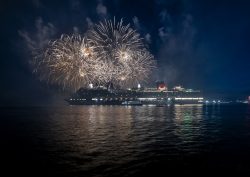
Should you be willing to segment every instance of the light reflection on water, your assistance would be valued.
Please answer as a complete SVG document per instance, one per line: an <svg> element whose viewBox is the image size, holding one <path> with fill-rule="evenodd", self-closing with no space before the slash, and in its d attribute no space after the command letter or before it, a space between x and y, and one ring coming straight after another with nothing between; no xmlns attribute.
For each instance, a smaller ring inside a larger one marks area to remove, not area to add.
<svg viewBox="0 0 250 177"><path fill-rule="evenodd" d="M219 130L217 129L220 124L220 117L216 117L219 112L219 107L206 108L201 105L177 105L168 107L130 107L110 106L111 107L102 106L72 107L65 113L51 117L56 125L51 124L52 127L53 141L54 146L58 148L54 151L60 151L61 148L67 153L62 155L63 158L68 157L69 162L63 160L61 162L72 163L71 155L77 158L86 158L90 160L81 162L80 170L88 170L97 168L100 166L106 166L114 171L113 166L117 166L139 160L141 166L151 160L156 156L168 156L173 159L181 154L186 153L195 154L203 150L204 143L210 142L211 143L216 142L216 137ZM207 113L209 117L204 116L204 108Z"/></svg>
<svg viewBox="0 0 250 177"><path fill-rule="evenodd" d="M127 176L150 172L157 170L176 170L178 166L185 169L194 166L198 166L206 169L207 166L212 166L216 169L229 169L238 165L240 159L250 157L249 150L249 141L250 136L249 129L250 125L249 110L248 106L214 106L192 105L174 105L162 107L142 106L135 107L124 106L75 106L52 108L43 108L29 109L28 111L18 110L12 110L11 116L16 118L18 121L22 120L25 128L29 133L29 140L34 142L37 153L43 154L45 161L54 166L52 171L57 174L75 176L111 176ZM241 170L245 171L250 163L243 161L241 165ZM228 154L232 160L227 159ZM22 127L19 132L22 133ZM240 154L244 151L244 155Z"/></svg>

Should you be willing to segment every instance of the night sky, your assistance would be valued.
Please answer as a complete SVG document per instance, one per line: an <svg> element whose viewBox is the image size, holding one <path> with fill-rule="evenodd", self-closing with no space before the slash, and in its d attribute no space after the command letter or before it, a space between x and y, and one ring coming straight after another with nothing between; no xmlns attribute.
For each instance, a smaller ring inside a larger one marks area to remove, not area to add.
<svg viewBox="0 0 250 177"><path fill-rule="evenodd" d="M179 84L185 87L203 90L205 94L210 95L214 94L246 96L250 94L250 2L245 0L237 0L233 1L227 0L216 1L208 0L197 1L193 0L105 0L82 1L78 0L52 1L32 0L34 1L7 1L0 4L1 31L0 36L0 51L1 59L0 78L1 82L0 91L1 105L35 105L62 104L66 93L39 81L30 68L28 62L31 56L30 49L30 44L41 48L51 39L56 39L63 33L69 34L86 32L88 26L105 18L112 19L118 19L123 18L125 23L130 23L145 39L146 44L158 63L158 72L153 75L154 79L164 80L170 87Z"/></svg>

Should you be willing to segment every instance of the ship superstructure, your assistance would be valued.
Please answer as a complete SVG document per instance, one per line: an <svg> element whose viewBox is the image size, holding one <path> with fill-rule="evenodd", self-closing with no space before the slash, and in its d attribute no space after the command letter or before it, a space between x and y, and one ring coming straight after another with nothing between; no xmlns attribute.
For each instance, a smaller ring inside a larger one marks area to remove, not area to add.
<svg viewBox="0 0 250 177"><path fill-rule="evenodd" d="M169 91L166 86L163 82L161 83L157 83L157 87L151 88L145 88L138 84L138 88L120 89L112 89L104 87L95 87L91 86L90 88L81 88L69 98L65 100L72 105L129 105L126 103L132 103L139 102L143 105L151 104L155 105L176 104L203 104L203 98L201 93L199 90L187 89L180 86L175 87Z"/></svg>

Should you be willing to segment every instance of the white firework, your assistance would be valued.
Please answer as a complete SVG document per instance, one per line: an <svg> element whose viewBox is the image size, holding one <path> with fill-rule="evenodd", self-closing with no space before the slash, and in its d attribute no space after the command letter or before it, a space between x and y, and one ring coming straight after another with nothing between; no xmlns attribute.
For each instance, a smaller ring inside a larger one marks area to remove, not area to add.
<svg viewBox="0 0 250 177"><path fill-rule="evenodd" d="M36 67L41 79L46 79L50 83L54 84L61 85L65 88L77 89L82 86L86 86L93 82L94 78L91 71L98 67L97 65L98 63L93 48L88 44L87 40L79 35L75 34L71 36L66 35L62 35L61 38L54 41L50 41L46 50L44 53L43 58L38 62Z"/></svg>
<svg viewBox="0 0 250 177"><path fill-rule="evenodd" d="M139 34L128 25L123 25L123 21L116 22L115 19L113 21L109 20L109 21L106 20L97 24L91 29L86 33L86 35L90 44L95 47L95 49L100 55L99 59L105 63L107 63L109 67L105 73L105 82L112 82L114 85L128 87L134 86L136 84L145 80L155 66L155 63L152 56L143 45L143 41Z"/></svg>
<svg viewBox="0 0 250 177"><path fill-rule="evenodd" d="M78 34L68 35L62 35L60 39L50 41L45 51L35 56L33 61L34 71L38 73L41 80L47 80L49 83L59 85L65 88L73 89L75 90L81 87L86 87L90 84L100 85L104 85L111 83L117 87L129 87L134 86L146 80L153 68L155 68L156 64L152 56L144 46L139 34L128 25L123 25L123 21L116 22L115 19L112 21L105 21L95 25L83 36Z"/></svg>

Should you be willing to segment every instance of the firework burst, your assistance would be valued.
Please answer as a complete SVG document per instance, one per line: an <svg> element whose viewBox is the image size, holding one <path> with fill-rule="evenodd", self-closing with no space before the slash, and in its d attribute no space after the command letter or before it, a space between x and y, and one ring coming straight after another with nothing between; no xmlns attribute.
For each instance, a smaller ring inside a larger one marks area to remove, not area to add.
<svg viewBox="0 0 250 177"><path fill-rule="evenodd" d="M66 35L62 35L60 39L50 41L45 51L35 56L33 61L34 71L38 73L41 80L46 80L50 83L59 85L65 88L77 89L81 87L85 87L92 83L96 85L104 85L108 83L112 83L117 87L130 87L140 82L145 81L152 70L156 65L152 55L147 50L144 46L139 34L128 25L123 25L123 21L116 22L114 18L113 22L112 20L106 21L95 24L93 28L89 29L85 35L83 36L76 34L70 36Z"/></svg>

